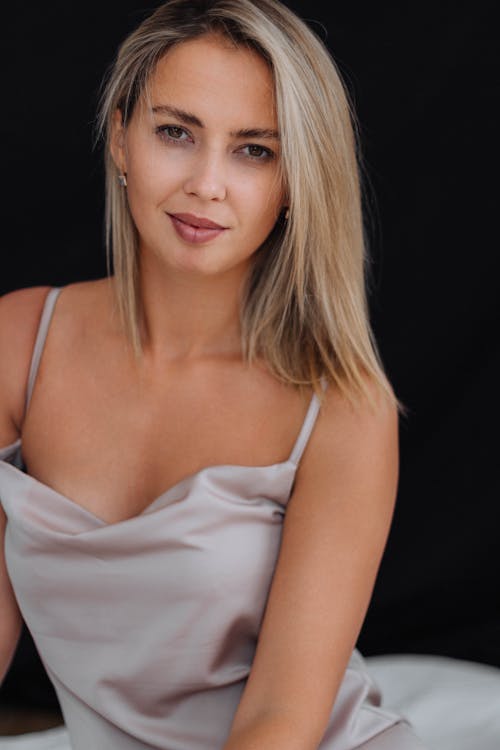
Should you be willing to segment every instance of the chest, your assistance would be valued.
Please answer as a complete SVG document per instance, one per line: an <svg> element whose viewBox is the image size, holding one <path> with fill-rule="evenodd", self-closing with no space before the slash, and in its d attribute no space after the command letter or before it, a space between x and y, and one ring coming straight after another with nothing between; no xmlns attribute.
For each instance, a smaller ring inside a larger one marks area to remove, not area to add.
<svg viewBox="0 0 500 750"><path fill-rule="evenodd" d="M206 467L224 465L247 466L268 466L288 460L309 403L295 391L282 385L257 370L249 371L234 363L207 362L188 369L166 372L164 380L118 376L104 367L86 368L69 362L56 372L41 368L23 431L23 455L30 475L77 503L109 524L138 515L159 496Z"/></svg>

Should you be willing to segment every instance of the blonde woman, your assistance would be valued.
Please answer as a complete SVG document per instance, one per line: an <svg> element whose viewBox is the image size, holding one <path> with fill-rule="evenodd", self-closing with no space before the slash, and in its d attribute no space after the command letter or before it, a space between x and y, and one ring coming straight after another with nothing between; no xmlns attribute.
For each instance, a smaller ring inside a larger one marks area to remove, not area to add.
<svg viewBox="0 0 500 750"><path fill-rule="evenodd" d="M398 403L380 364L368 323L364 286L364 246L355 138L347 96L325 47L296 15L275 0L173 0L162 5L123 42L103 90L99 123L106 150L108 242L113 269L108 278L56 288L26 288L0 300L0 477L2 536L0 673L6 673L24 617L61 702L73 750L353 750L415 750L422 747L404 720L379 706L379 696L355 648L390 525L396 491Z"/></svg>

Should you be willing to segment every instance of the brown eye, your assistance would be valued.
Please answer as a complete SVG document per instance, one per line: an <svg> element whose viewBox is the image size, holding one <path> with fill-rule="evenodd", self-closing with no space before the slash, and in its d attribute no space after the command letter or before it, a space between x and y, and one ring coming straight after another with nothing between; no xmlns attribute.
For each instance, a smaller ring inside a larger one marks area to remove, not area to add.
<svg viewBox="0 0 500 750"><path fill-rule="evenodd" d="M177 140L181 138L183 132L184 132L182 128L174 126L169 126L166 128L166 132L167 130L169 136L172 137Z"/></svg>
<svg viewBox="0 0 500 750"><path fill-rule="evenodd" d="M166 125L164 126L159 126L156 130L157 134L166 141L173 142L184 142L189 139L189 133L183 128L179 126ZM184 134L186 138L183 137Z"/></svg>
<svg viewBox="0 0 500 750"><path fill-rule="evenodd" d="M244 149L248 149L248 156L254 160L265 161L269 160L274 158L274 153L270 150L264 147L257 144L250 144L242 148Z"/></svg>

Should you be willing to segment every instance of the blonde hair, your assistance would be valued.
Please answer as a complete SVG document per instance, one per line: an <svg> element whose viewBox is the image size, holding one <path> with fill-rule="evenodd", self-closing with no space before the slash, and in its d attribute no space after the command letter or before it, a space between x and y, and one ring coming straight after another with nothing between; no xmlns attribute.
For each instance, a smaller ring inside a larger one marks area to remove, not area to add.
<svg viewBox="0 0 500 750"><path fill-rule="evenodd" d="M248 364L262 356L273 375L299 388L312 386L321 399L321 378L334 383L354 404L364 397L374 404L372 384L377 386L403 411L384 372L370 326L365 286L366 256L361 197L355 115L340 76L326 47L301 19L277 0L168 0L123 41L104 85L99 108L98 132L105 140L106 180L106 241L109 267L113 263L118 306L124 327L136 353L142 353L139 326L141 308L138 281L138 236L128 207L126 192L119 186L117 169L110 154L111 122L116 109L120 109L125 127L158 62L173 45L207 34L222 34L237 44L253 49L269 64L274 79L276 109L281 142L281 174L289 208L289 220L281 215L264 243L256 250L243 295L240 314L243 354Z"/></svg>

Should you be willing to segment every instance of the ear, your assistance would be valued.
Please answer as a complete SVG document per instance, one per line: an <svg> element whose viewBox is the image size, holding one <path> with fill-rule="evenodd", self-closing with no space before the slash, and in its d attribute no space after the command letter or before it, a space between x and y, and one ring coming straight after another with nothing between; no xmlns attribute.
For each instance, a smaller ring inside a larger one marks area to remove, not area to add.
<svg viewBox="0 0 500 750"><path fill-rule="evenodd" d="M123 124L122 113L120 109L116 109L114 113L111 126L110 149L113 160L117 168L120 173L127 173L127 166L125 142L125 129Z"/></svg>

